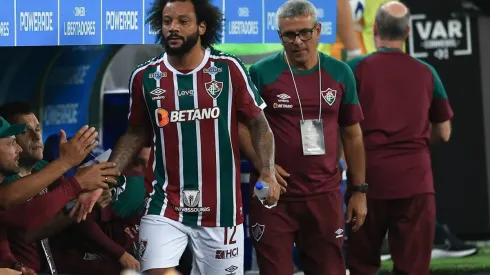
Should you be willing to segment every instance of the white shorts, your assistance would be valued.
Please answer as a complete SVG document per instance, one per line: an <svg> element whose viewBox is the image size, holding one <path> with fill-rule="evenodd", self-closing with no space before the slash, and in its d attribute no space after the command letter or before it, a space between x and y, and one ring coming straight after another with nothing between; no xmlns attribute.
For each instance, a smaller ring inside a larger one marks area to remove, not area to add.
<svg viewBox="0 0 490 275"><path fill-rule="evenodd" d="M139 230L139 253L142 272L152 269L169 268L178 266L181 257L188 244L189 240L193 254L193 265L191 275L243 275L244 237L243 224L231 228L223 227L192 227L186 226L181 223L161 216L153 215L147 215L142 218Z"/></svg>

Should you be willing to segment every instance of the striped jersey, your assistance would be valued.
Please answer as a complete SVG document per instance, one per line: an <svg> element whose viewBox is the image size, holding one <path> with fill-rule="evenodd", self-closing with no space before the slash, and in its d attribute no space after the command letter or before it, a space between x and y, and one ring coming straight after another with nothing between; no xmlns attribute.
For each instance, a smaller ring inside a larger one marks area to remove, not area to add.
<svg viewBox="0 0 490 275"><path fill-rule="evenodd" d="M190 226L223 227L230 227L243 222L240 182L240 162L238 138L238 118L250 119L256 117L266 105L259 94L242 62L234 56L212 49L206 49L204 59L198 67L188 72L178 71L169 64L166 54L162 54L135 69L131 76L129 88L131 96L129 120L129 125L140 125L144 123L153 129L153 143L150 161L146 176L146 186L150 195L146 215L160 215L183 223Z"/></svg>

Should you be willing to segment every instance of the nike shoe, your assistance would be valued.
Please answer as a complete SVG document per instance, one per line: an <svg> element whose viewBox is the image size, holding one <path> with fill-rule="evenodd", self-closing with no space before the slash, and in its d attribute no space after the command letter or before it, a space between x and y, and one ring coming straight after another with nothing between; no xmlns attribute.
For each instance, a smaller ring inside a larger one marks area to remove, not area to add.
<svg viewBox="0 0 490 275"><path fill-rule="evenodd" d="M446 225L437 226L436 230L434 244L432 251L431 259L444 258L457 258L470 256L476 254L478 251L478 247L473 245L466 244L452 233Z"/></svg>

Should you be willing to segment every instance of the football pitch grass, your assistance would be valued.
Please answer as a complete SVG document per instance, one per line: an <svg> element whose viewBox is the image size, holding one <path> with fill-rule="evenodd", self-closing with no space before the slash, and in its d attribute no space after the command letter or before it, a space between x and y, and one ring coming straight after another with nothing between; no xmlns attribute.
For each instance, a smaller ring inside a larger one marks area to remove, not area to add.
<svg viewBox="0 0 490 275"><path fill-rule="evenodd" d="M490 275L490 246L480 247L478 254L472 256L461 258L453 258L433 259L431 262L431 273L429 274L444 275ZM383 262L381 270L379 275L386 275L391 274L393 263L391 260Z"/></svg>

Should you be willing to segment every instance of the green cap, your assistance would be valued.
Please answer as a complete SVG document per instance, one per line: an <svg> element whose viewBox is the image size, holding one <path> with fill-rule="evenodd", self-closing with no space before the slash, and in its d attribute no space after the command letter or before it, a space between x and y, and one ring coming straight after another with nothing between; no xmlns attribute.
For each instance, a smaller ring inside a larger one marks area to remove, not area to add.
<svg viewBox="0 0 490 275"><path fill-rule="evenodd" d="M26 124L18 124L12 125L6 121L3 117L0 116L0 138L4 138L12 136L16 136L25 132L26 130Z"/></svg>

